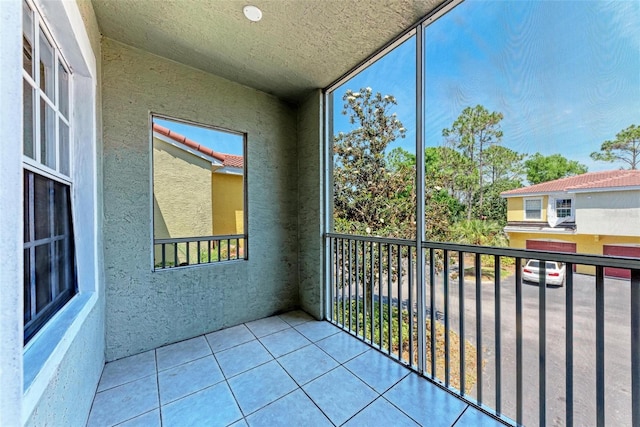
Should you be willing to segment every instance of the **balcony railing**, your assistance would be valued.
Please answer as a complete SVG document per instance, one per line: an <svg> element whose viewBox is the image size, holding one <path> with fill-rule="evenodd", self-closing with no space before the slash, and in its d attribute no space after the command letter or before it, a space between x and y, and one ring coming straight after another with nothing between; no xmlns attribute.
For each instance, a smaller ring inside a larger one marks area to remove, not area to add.
<svg viewBox="0 0 640 427"><path fill-rule="evenodd" d="M154 241L154 267L156 270L202 264L223 262L242 259L246 259L247 255L246 246L246 235L219 235L214 236L156 239Z"/></svg>
<svg viewBox="0 0 640 427"><path fill-rule="evenodd" d="M418 247L416 241L328 233L326 237L328 263L327 318L369 344L458 395L481 410L509 423L533 425L558 422L567 426L590 424L640 425L640 263L640 259L474 246L423 241ZM565 265L565 280L561 287L547 287L545 263L541 263L537 283L524 282L522 272L527 259L561 262ZM605 267L631 270L631 280L605 279ZM612 346L606 352L609 363L605 363L605 343Z"/></svg>

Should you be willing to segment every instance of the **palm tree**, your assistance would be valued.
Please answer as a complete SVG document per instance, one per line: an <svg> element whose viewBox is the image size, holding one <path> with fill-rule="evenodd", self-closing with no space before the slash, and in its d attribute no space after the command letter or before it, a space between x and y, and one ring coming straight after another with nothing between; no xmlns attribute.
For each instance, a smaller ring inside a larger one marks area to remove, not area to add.
<svg viewBox="0 0 640 427"><path fill-rule="evenodd" d="M457 243L484 246L488 246L503 247L508 245L508 240L501 225L495 221L489 221L474 219L472 220L463 220L456 223L450 228L450 232L451 240Z"/></svg>

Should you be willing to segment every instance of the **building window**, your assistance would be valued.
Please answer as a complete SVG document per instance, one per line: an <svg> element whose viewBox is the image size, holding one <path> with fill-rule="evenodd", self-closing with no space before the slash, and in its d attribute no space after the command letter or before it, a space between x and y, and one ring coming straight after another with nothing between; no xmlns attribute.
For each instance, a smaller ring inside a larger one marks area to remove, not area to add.
<svg viewBox="0 0 640 427"><path fill-rule="evenodd" d="M556 215L559 219L560 218L572 217L572 199L556 199L555 203Z"/></svg>
<svg viewBox="0 0 640 427"><path fill-rule="evenodd" d="M245 163L245 134L160 117L152 116L153 183L153 222L154 258L154 270L243 259L247 258Z"/></svg>
<svg viewBox="0 0 640 427"><path fill-rule="evenodd" d="M524 199L525 213L525 220L542 220L542 199L539 198L535 199Z"/></svg>
<svg viewBox="0 0 640 427"><path fill-rule="evenodd" d="M24 214L24 335L25 343L75 294L77 288L71 202L71 166L70 137L72 129L70 114L70 70L37 11L26 2L23 5L23 120Z"/></svg>

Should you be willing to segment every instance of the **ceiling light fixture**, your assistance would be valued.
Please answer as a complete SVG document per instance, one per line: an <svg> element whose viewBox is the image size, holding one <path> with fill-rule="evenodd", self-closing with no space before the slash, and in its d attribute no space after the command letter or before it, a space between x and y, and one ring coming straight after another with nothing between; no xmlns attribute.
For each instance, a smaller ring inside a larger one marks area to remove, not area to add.
<svg viewBox="0 0 640 427"><path fill-rule="evenodd" d="M261 20L262 16L262 12L258 7L250 5L248 5L243 8L243 12L246 18L253 22L257 22Z"/></svg>

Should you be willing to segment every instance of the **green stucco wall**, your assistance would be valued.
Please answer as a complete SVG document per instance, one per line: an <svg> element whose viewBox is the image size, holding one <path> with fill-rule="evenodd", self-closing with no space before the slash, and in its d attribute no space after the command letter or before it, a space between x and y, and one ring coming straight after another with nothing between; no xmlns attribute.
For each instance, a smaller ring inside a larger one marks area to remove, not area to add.
<svg viewBox="0 0 640 427"><path fill-rule="evenodd" d="M322 237L322 164L323 148L321 132L322 128L322 92L318 90L310 94L300 106L298 112L298 220L300 307L320 320L323 316L322 298L323 294L322 277L323 244Z"/></svg>
<svg viewBox="0 0 640 427"><path fill-rule="evenodd" d="M104 311L101 305L97 303L89 314L60 363L53 378L48 384L39 402L26 423L27 426L82 426L86 424L93 400L94 395L101 375L104 363L103 355L104 349Z"/></svg>
<svg viewBox="0 0 640 427"><path fill-rule="evenodd" d="M104 158L104 239L106 302L106 360L112 360L204 333L294 308L299 306L297 256L297 134L296 111L275 97L104 38L102 48L102 82ZM151 112L248 133L247 159L249 260L155 272L151 268L151 206L149 116Z"/></svg>

